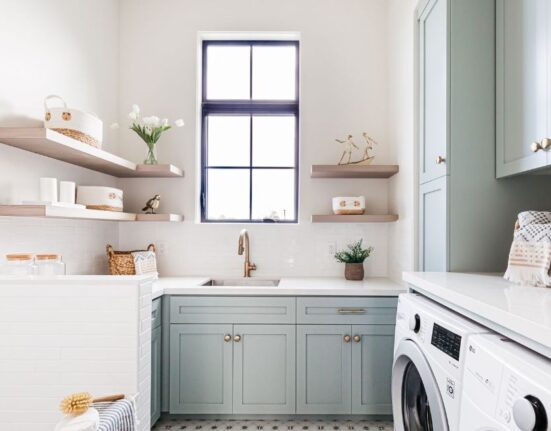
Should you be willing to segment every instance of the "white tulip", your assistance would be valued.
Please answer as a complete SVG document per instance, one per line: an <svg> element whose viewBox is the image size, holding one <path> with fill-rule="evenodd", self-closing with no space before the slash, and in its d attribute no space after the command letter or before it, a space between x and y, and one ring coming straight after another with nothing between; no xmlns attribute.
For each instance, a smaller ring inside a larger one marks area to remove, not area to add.
<svg viewBox="0 0 551 431"><path fill-rule="evenodd" d="M175 126L178 127L182 127L186 124L185 123L183 119L178 119L174 121Z"/></svg>
<svg viewBox="0 0 551 431"><path fill-rule="evenodd" d="M160 122L160 119L156 116L151 116L149 117L145 117L143 118L143 122L145 125L149 125L155 127L159 126Z"/></svg>
<svg viewBox="0 0 551 431"><path fill-rule="evenodd" d="M136 120L138 116L137 115L134 111L133 111L129 113L128 116L131 120Z"/></svg>
<svg viewBox="0 0 551 431"><path fill-rule="evenodd" d="M137 115L139 115L140 111L140 109L138 105L137 104L133 104L132 107L132 112L133 112Z"/></svg>
<svg viewBox="0 0 551 431"><path fill-rule="evenodd" d="M166 118L162 120L162 125L163 127L167 127L169 124L168 118L167 120Z"/></svg>
<svg viewBox="0 0 551 431"><path fill-rule="evenodd" d="M115 122L116 123L112 123L110 126L111 129L115 130L120 128L119 124Z"/></svg>

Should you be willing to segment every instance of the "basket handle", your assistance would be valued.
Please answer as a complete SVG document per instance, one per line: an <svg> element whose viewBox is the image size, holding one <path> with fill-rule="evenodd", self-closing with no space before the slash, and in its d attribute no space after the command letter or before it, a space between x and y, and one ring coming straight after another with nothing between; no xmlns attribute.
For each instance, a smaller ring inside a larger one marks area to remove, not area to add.
<svg viewBox="0 0 551 431"><path fill-rule="evenodd" d="M113 247L111 245L107 245L106 248L107 253L109 257L112 257L115 253Z"/></svg>
<svg viewBox="0 0 551 431"><path fill-rule="evenodd" d="M147 251L151 251L156 252L156 248L154 244L149 244L147 248Z"/></svg>
<svg viewBox="0 0 551 431"><path fill-rule="evenodd" d="M49 108L48 103L49 100L56 99L60 100L62 102L64 110L66 111L67 109L67 104L64 99L60 96L56 95L48 95L44 100L44 108L45 112L48 112Z"/></svg>

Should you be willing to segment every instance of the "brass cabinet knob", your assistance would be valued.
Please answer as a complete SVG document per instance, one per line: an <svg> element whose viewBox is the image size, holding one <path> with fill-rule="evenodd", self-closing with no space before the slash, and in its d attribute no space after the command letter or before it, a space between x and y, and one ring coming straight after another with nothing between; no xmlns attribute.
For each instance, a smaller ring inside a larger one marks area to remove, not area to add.
<svg viewBox="0 0 551 431"><path fill-rule="evenodd" d="M356 334L353 338L354 342L359 343L361 340L361 336L357 335Z"/></svg>
<svg viewBox="0 0 551 431"><path fill-rule="evenodd" d="M530 147L530 150L535 153L542 149L542 147L540 143L538 142L533 142Z"/></svg>
<svg viewBox="0 0 551 431"><path fill-rule="evenodd" d="M241 340L241 336L239 335L235 335L234 337L234 341L236 342L240 342Z"/></svg>
<svg viewBox="0 0 551 431"><path fill-rule="evenodd" d="M441 164L445 163L446 160L445 157L441 156L438 156L436 160L436 164Z"/></svg>
<svg viewBox="0 0 551 431"><path fill-rule="evenodd" d="M345 335L343 338L346 343L349 343L351 340L351 336L349 335Z"/></svg>
<svg viewBox="0 0 551 431"><path fill-rule="evenodd" d="M540 150L546 150L551 147L551 139L549 138L545 138L540 141L533 142L530 147L531 151L535 153L539 151Z"/></svg>
<svg viewBox="0 0 551 431"><path fill-rule="evenodd" d="M224 337L224 341L227 342L231 341L231 336L230 334L226 334Z"/></svg>

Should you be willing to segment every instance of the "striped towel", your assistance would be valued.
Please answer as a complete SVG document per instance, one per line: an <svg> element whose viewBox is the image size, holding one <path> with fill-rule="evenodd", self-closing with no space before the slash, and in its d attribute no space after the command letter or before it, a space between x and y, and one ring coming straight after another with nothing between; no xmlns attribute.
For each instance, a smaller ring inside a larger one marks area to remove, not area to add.
<svg viewBox="0 0 551 431"><path fill-rule="evenodd" d="M549 273L551 268L551 213L547 212L527 211L519 214L517 230L515 230L514 237L509 256L508 268L504 276L505 280L520 284L538 287L544 287L551 286L551 278Z"/></svg>
<svg viewBox="0 0 551 431"><path fill-rule="evenodd" d="M137 431L137 424L135 406L133 400L124 399L113 402L104 402L94 403L93 406L99 413L100 423L98 431Z"/></svg>

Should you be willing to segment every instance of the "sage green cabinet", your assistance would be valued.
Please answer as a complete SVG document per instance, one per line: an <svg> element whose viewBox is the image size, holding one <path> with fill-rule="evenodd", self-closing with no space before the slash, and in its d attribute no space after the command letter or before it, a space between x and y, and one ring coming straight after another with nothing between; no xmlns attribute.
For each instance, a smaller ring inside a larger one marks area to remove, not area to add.
<svg viewBox="0 0 551 431"><path fill-rule="evenodd" d="M364 414L379 415L392 414L391 397L391 375L393 355L394 325L298 325L297 333L297 414Z"/></svg>
<svg viewBox="0 0 551 431"><path fill-rule="evenodd" d="M351 345L343 340L345 336L350 336L350 325L298 325L297 330L297 414L351 414Z"/></svg>
<svg viewBox="0 0 551 431"><path fill-rule="evenodd" d="M549 72L551 55L551 46L547 35L551 12L548 0L496 0L496 74L497 82L496 105L497 109L496 162L497 177L503 177L533 170L551 164L551 154L548 150L540 149L533 151L532 144L546 138L551 138L550 115L548 110L551 106L551 93Z"/></svg>
<svg viewBox="0 0 551 431"><path fill-rule="evenodd" d="M292 414L295 410L295 325L259 325L247 324L243 325L221 324L172 324L171 328L170 369L170 414L225 414L230 413L253 414Z"/></svg>
<svg viewBox="0 0 551 431"><path fill-rule="evenodd" d="M244 414L294 414L295 407L295 325L254 325L234 325L234 340L239 339L233 345L234 352L233 369L233 412Z"/></svg>
<svg viewBox="0 0 551 431"><path fill-rule="evenodd" d="M151 425L153 426L160 417L161 415L161 327L158 327L152 330L151 349Z"/></svg>
<svg viewBox="0 0 551 431"><path fill-rule="evenodd" d="M170 330L170 393L169 412L175 414L215 414L232 413L232 367L233 345L231 341L233 329L231 324L172 324Z"/></svg>
<svg viewBox="0 0 551 431"><path fill-rule="evenodd" d="M161 299L159 298L152 302L151 329L151 389L150 412L150 418L151 426L153 426L161 416L161 377L162 339L161 310Z"/></svg>
<svg viewBox="0 0 551 431"><path fill-rule="evenodd" d="M352 414L363 414L392 415L391 380L393 360L394 336L395 329L394 325L353 325L352 331Z"/></svg>

